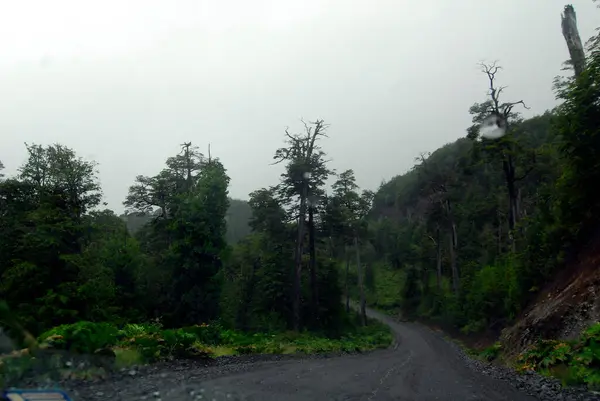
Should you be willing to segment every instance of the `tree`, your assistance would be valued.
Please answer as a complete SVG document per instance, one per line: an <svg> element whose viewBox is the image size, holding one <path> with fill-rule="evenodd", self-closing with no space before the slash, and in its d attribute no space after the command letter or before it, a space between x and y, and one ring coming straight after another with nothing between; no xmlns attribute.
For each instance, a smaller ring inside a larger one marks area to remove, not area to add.
<svg viewBox="0 0 600 401"><path fill-rule="evenodd" d="M421 175L421 179L424 183L422 190L424 194L429 200L431 207L431 216L435 221L435 239L430 237L436 247L436 269L438 288L440 288L442 263L441 257L442 243L439 221L445 221L448 232L448 249L450 256L453 289L456 296L460 288L460 275L457 263L458 233L452 200L450 194L450 187L456 184L456 178L452 173L458 167L456 162L452 168L440 168L440 166L431 166L423 153L417 160L421 162L417 169Z"/></svg>
<svg viewBox="0 0 600 401"><path fill-rule="evenodd" d="M331 171L326 167L325 153L320 147L318 141L327 136L325 132L328 126L321 119L309 124L304 122L305 132L301 134L290 134L288 130L285 131L287 147L279 148L274 155L275 164L287 161L286 170L281 177L281 182L277 187L277 191L282 203L287 206L293 220L297 220L297 235L295 255L295 269L293 293L293 326L295 330L299 330L300 324L302 257L304 249L305 230L307 211L314 213L314 206L324 193L322 188ZM310 258L312 297L313 301L318 298L316 278L316 262L314 252ZM311 238L310 243L314 245L314 231L312 231ZM315 308L314 313L318 313Z"/></svg>
<svg viewBox="0 0 600 401"><path fill-rule="evenodd" d="M32 184L41 194L60 193L65 205L70 211L74 217L79 218L89 210L100 204L102 195L97 176L97 164L77 157L74 151L62 145L56 144L45 147L35 144L27 145L28 160L19 170L19 179Z"/></svg>
<svg viewBox="0 0 600 401"><path fill-rule="evenodd" d="M355 181L354 170L347 170L338 175L338 180L332 185L333 195L328 201L325 223L330 236L337 236L337 243L344 245L346 265L346 308L349 309L349 257L348 248L353 245L355 252L358 282L360 297L360 313L362 325L366 325L366 303L362 267L360 256L360 241L367 228L365 219L371 207L374 194L369 191L363 191L362 196L357 192L358 186Z"/></svg>
<svg viewBox="0 0 600 401"><path fill-rule="evenodd" d="M528 108L522 100L514 102L500 102L500 96L505 87L496 87L495 81L497 73L500 71L501 67L494 64L481 64L482 70L487 76L489 84L489 100L472 106L469 113L473 115L473 126L468 129L468 138L475 140L480 138L480 127L482 123L491 120L498 128L506 133L502 138L490 141L482 139L484 150L490 154L500 159L508 195L509 213L508 221L513 251L515 250L514 233L519 217L519 207L518 202L519 194L517 186L517 182L525 178L533 168L533 162L522 175L517 175L517 168L516 161L524 153L529 153L531 161L535 162L535 154L518 149L518 144L514 139L512 129L514 124L518 122L518 114L513 111L515 106L519 105Z"/></svg>
<svg viewBox="0 0 600 401"><path fill-rule="evenodd" d="M148 268L146 260L136 240L130 236L124 221L117 216L110 210L90 212L86 217L86 244L81 254L72 258L73 263L77 264L80 270L79 279L79 292L82 298L82 302L87 309L86 315L95 320L113 320L136 321L144 318L143 305L141 301L143 294L141 289L142 275L147 274L142 268Z"/></svg>
<svg viewBox="0 0 600 401"><path fill-rule="evenodd" d="M144 308L164 315L171 326L216 318L218 311L222 262L227 250L227 215L229 208L228 188L229 178L224 167L218 159L206 158L189 142L181 145L181 151L176 155L167 159L166 166L156 177L137 177L136 184L130 187L129 193L124 203L132 213L154 214L158 211L159 215L137 233L141 246L149 255L156 280L168 280L167 284L147 282L143 285L152 289L152 293L166 297L161 305L156 298L154 305L148 304Z"/></svg>
<svg viewBox="0 0 600 401"><path fill-rule="evenodd" d="M225 276L222 303L223 318L231 325L246 330L277 330L293 326L293 320L291 304L292 275L288 267L293 264L294 235L289 224L286 223L287 214L280 203L273 188L254 191L250 195L249 204L252 210L252 216L250 222L253 232L234 247L230 258L225 267Z"/></svg>
<svg viewBox="0 0 600 401"><path fill-rule="evenodd" d="M558 97L564 102L558 107L555 126L560 136L559 148L564 162L563 173L558 182L560 196L558 201L560 213L559 218L570 233L580 240L585 237L597 219L600 204L593 193L598 177L598 149L600 149L600 132L596 122L600 115L600 91L598 86L600 82L600 37L596 37L590 43L590 56L587 61L587 66L575 80L558 92Z"/></svg>
<svg viewBox="0 0 600 401"><path fill-rule="evenodd" d="M19 170L20 174L16 178L2 181L0 185L1 223L3 238L2 244L0 294L28 318L26 323L35 333L52 323L68 323L78 316L86 316L78 287L81 270L76 260L87 245L85 234L88 227L85 214L100 203L101 197L100 187L96 177L95 163L78 158L72 150L61 145L42 146L38 145L27 145L28 158Z"/></svg>
<svg viewBox="0 0 600 401"><path fill-rule="evenodd" d="M572 5L566 5L563 14L561 14L561 22L562 32L568 48L570 56L570 63L574 70L575 76L580 76L585 68L585 55L584 50L577 26L576 14Z"/></svg>
<svg viewBox="0 0 600 401"><path fill-rule="evenodd" d="M160 209L162 218L168 218L168 209L170 202L170 198L175 190L175 184L170 180L171 176L167 170L164 170L156 176L150 177L140 175L136 177L136 183L129 188L129 192L127 197L123 204L129 211L145 214L151 214L156 207Z"/></svg>
<svg viewBox="0 0 600 401"><path fill-rule="evenodd" d="M218 276L227 244L225 239L226 231L225 217L229 206L228 189L229 178L222 164L217 160L211 160L200 172L193 188L177 197L172 208L172 217L169 227L171 242L169 249L169 260L174 280L172 295L173 307L173 319L179 324L210 320L216 317L219 295L218 291L220 286Z"/></svg>
<svg viewBox="0 0 600 401"><path fill-rule="evenodd" d="M288 217L278 198L274 188L269 189L262 189L254 191L250 195L249 205L252 213L249 224L254 232L266 232L274 238L280 237L284 232L286 228L285 222Z"/></svg>
<svg viewBox="0 0 600 401"><path fill-rule="evenodd" d="M167 168L163 169L159 174L153 177L149 177L140 175L136 177L136 183L130 187L128 195L123 203L128 211L147 214L152 213L157 207L161 212L161 217L167 220L176 195L192 190L199 176L198 175L205 163L204 156L190 143L183 143L181 152L178 155L168 158L166 162Z"/></svg>

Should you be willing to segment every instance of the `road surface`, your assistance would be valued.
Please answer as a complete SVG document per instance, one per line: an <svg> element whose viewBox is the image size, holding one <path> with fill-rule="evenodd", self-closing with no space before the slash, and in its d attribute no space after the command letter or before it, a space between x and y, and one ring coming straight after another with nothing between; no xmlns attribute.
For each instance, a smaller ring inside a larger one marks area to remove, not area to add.
<svg viewBox="0 0 600 401"><path fill-rule="evenodd" d="M181 371L168 373L158 370L154 373L111 383L109 388L88 389L82 399L91 400L109 399L126 401L159 399L163 401L231 400L322 401L388 401L532 401L536 399L519 392L507 383L474 371L465 365L458 352L439 336L422 326L410 323L398 323L387 317L374 311L369 311L370 316L381 320L390 325L396 336L396 344L391 348L370 353L318 359L289 360L251 364L241 370L220 372L216 377L201 373L201 369L192 367ZM170 376L179 377L177 381L171 381Z"/></svg>
<svg viewBox="0 0 600 401"><path fill-rule="evenodd" d="M369 311L370 316L388 323L396 335L397 342L393 348L364 355L354 355L329 359L281 362L276 365L245 373L218 378L202 383L208 389L229 389L249 400L312 401L329 400L396 401L432 401L436 400L453 401L483 400L530 401L535 399L518 392L506 383L475 372L467 367L453 348L443 340L426 328L410 323L398 323L374 311Z"/></svg>

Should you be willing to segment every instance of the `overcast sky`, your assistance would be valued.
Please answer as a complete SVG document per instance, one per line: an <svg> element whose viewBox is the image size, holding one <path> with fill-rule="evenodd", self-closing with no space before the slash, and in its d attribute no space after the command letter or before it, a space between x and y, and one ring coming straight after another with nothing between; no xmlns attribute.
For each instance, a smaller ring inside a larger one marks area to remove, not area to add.
<svg viewBox="0 0 600 401"><path fill-rule="evenodd" d="M80 156L99 161L100 177L108 206L120 213L124 197L137 174L154 175L160 171L166 158L177 153L183 141L191 141L221 159L231 176L230 195L245 200L250 191L277 183L280 168L269 165L275 149L282 144L285 126L299 132L301 116L309 120L323 118L330 126L328 139L322 143L338 172L353 167L360 186L371 189L412 166L414 157L465 135L465 129L470 123L469 106L486 98L486 78L478 71L477 62L499 60L504 68L499 83L507 85L506 100L525 100L531 108L527 115L538 114L556 104L550 87L568 53L560 28L560 15L566 0L420 0L101 0L21 0L6 2L0 15L0 159L12 174L26 157L24 143L60 143L75 149ZM578 17L581 36L586 41L600 24L600 12L590 0L573 1Z"/></svg>

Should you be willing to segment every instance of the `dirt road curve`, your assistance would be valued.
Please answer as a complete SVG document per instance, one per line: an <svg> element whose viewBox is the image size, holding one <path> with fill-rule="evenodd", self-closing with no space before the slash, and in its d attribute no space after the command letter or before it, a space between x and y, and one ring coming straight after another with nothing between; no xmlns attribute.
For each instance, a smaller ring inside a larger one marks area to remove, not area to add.
<svg viewBox="0 0 600 401"><path fill-rule="evenodd" d="M195 374L192 367L188 372L158 372L113 383L110 388L97 388L88 390L88 397L95 399L117 399L125 401L158 399L162 401L213 400L225 399L234 400L267 400L290 401L350 400L371 401L395 400L402 401L466 401L485 400L528 401L536 399L518 392L506 383L478 373L466 367L455 350L435 334L420 326L408 323L395 323L390 319L370 310L370 315L388 323L397 335L397 344L391 349L383 350L364 355L343 356L326 359L293 360L257 363L237 371L224 371L217 375ZM179 376L180 380L170 379L169 375Z"/></svg>

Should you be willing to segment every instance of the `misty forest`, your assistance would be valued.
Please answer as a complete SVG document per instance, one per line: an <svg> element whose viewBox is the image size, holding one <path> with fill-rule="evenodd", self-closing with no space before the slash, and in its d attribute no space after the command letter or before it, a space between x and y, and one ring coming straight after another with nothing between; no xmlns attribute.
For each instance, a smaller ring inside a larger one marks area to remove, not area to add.
<svg viewBox="0 0 600 401"><path fill-rule="evenodd" d="M360 164L333 171L328 153L328 135L339 135L334 122L317 118L290 122L290 128L281 132L281 143L265 144L273 148L273 159L263 161L282 171L280 179L267 188L258 188L245 200L230 198L227 167L199 136L188 143L168 145L177 150L153 176L137 176L123 202L126 212L120 216L104 207L96 162L82 158L66 144L25 144L28 155L15 175L0 175L0 321L18 349L54 348L89 354L108 349L118 359L126 355L137 363L175 357L234 355L248 353L304 353L365 350L388 346L392 340L388 327L366 316L369 308L434 325L464 338L491 338L485 355L501 352L498 340L548 285L579 266L577 261L597 248L600 201L596 193L600 173L600 40L592 37L587 50L570 46L569 69L553 83L558 106L540 115L524 118L529 100L505 98L501 61L481 63L480 81L483 96L468 111L474 124L434 152L415 155L414 168L381 184L374 192L357 186L354 174ZM600 349L593 349L592 362L577 371L579 381L599 384ZM538 332L540 340L551 341L558 335L550 329ZM541 368L524 348L519 361ZM485 131L492 116L496 125L493 134ZM594 334L600 342L600 328Z"/></svg>

